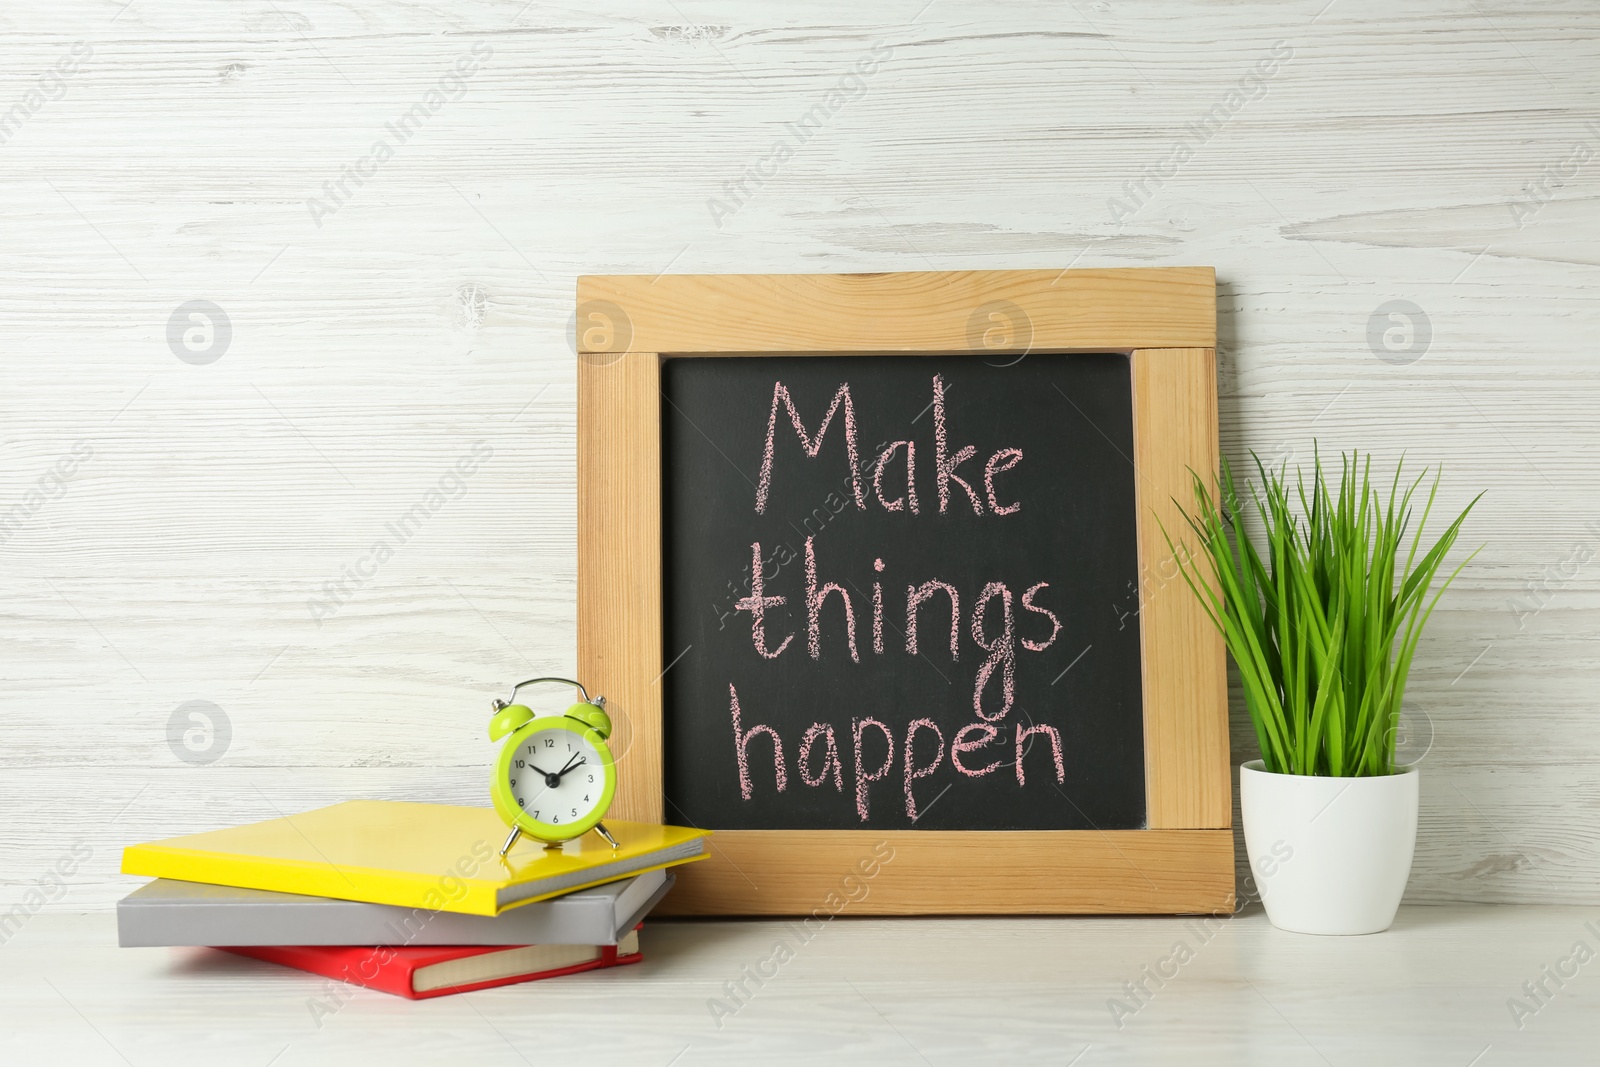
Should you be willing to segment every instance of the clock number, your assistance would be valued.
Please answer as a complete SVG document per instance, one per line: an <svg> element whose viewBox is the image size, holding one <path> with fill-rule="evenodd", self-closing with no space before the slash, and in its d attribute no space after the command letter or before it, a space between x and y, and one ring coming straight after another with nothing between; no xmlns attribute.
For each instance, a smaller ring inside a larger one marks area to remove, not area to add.
<svg viewBox="0 0 1600 1067"><path fill-rule="evenodd" d="M600 768L595 765L596 753L591 745L572 732L551 729L525 740L524 751L515 753L508 762L506 776L500 780L517 804L520 818L526 817L549 826L575 826L592 817L596 790L603 782ZM563 757L555 754L562 750L561 740L565 742L566 763L556 776L541 772L530 774L534 753L546 753L541 759L555 758L559 762ZM542 800L560 805L567 799L560 794L566 792L575 795L564 812L556 807L546 817L540 808L530 807L528 795L519 795L523 777L529 777L528 792L532 793L534 802ZM569 771L576 771L585 764L583 779L585 786L577 786L578 776L573 774L572 790L561 790ZM545 781L547 777L558 778L553 787ZM581 802L575 798L581 791Z"/></svg>

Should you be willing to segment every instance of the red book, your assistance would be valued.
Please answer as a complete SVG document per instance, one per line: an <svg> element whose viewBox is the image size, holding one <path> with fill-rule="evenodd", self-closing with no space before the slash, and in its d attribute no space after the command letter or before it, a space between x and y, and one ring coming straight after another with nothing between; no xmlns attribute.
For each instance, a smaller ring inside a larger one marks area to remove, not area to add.
<svg viewBox="0 0 1600 1067"><path fill-rule="evenodd" d="M423 999L640 962L637 927L614 946L548 945L510 947L474 946L469 947L259 946L222 948L228 952L287 966L412 999Z"/></svg>

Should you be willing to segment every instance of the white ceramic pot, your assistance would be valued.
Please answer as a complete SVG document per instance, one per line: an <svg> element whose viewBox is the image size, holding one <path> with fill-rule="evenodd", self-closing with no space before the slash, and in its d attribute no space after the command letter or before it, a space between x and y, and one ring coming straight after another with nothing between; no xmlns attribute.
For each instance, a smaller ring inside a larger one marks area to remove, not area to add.
<svg viewBox="0 0 1600 1067"><path fill-rule="evenodd" d="M1412 765L1391 776L1343 778L1268 773L1257 759L1240 765L1240 786L1243 827L1253 879L1272 925L1288 931L1318 934L1368 934L1390 927L1410 875L1418 822L1419 771Z"/></svg>

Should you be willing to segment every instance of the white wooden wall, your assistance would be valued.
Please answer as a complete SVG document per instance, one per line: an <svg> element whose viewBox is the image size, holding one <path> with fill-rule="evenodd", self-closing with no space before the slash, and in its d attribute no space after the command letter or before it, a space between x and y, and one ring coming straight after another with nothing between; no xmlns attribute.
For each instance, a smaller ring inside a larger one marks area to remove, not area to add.
<svg viewBox="0 0 1600 1067"><path fill-rule="evenodd" d="M0 874L7 908L81 837L94 851L57 907L104 908L133 883L116 873L121 844L363 796L483 802L487 701L513 679L574 668L574 358L567 335L578 273L779 272L1214 264L1220 280L1222 435L1228 455L1308 458L1311 442L1446 465L1446 505L1488 491L1463 541L1486 546L1442 607L1421 649L1410 701L1431 727L1412 900L1600 902L1600 377L1592 370L1600 327L1600 12L1583 0L1183 4L934 0L802 4L481 0L25 0L0 8L0 112L37 103L0 149L0 513L26 516L0 549ZM307 604L367 552L480 441L493 455L320 625ZM333 212L315 220L307 205L477 47L482 66ZM876 47L881 62L837 112L730 216L707 208ZM224 709L232 737L211 764L181 761L167 739L174 710L197 699ZM212 300L232 323L227 349L209 364L177 358L168 319L190 300ZM1368 318L1394 299L1421 307L1432 329L1422 358L1375 356ZM1217 105L1238 107L1174 172L1173 144ZM1170 172L1128 218L1109 204L1148 168ZM1291 53L1241 98L1228 95L1265 57ZM1236 699L1236 760L1252 754Z"/></svg>

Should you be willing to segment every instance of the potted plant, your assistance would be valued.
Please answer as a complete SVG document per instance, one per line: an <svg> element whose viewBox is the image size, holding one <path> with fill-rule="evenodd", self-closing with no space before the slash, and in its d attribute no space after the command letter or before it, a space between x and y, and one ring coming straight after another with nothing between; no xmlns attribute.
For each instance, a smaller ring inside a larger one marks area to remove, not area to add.
<svg viewBox="0 0 1600 1067"><path fill-rule="evenodd" d="M1221 634L1238 670L1262 756L1240 767L1241 805L1247 852L1269 919L1278 928L1321 935L1381 932L1392 923L1410 872L1417 828L1419 770L1395 763L1395 746L1401 703L1419 636L1440 597L1468 560L1432 588L1476 497L1424 552L1421 539L1438 490L1437 472L1413 531L1413 498L1428 471L1403 487L1398 465L1385 498L1371 480L1371 457L1341 457L1339 486L1329 486L1318 454L1309 488L1297 467L1291 488L1285 465L1270 473L1253 453L1261 487L1249 486L1249 502L1264 529L1264 556L1244 531L1244 508L1225 459L1218 500L1198 475L1193 482L1197 513L1185 516L1201 545L1194 556L1166 537L1182 574Z"/></svg>

